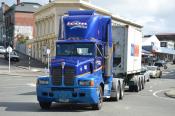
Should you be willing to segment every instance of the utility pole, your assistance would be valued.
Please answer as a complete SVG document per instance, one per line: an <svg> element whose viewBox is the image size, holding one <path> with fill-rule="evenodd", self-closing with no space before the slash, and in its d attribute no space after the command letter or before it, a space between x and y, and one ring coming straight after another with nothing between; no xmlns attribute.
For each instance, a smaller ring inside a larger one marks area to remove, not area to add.
<svg viewBox="0 0 175 116"><path fill-rule="evenodd" d="M28 44L28 49L29 61L29 71L31 68L31 46L32 48L31 43L29 46Z"/></svg>

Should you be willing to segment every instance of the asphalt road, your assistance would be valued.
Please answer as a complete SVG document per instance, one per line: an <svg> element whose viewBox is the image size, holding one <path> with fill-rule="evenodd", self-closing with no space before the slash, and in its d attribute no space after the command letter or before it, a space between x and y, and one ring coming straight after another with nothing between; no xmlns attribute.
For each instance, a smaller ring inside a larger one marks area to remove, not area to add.
<svg viewBox="0 0 175 116"><path fill-rule="evenodd" d="M170 66L163 74L163 78L159 79L151 79L151 81L147 83L144 90L138 93L134 92L125 92L124 100L117 102L112 102L108 101L104 102L102 110L98 111L93 111L88 107L76 105L67 105L53 104L50 110L41 110L37 101L35 93L35 85L36 77L26 77L16 76L0 75L0 116L20 116L18 115L25 116L61 116L98 116L135 116L174 116L175 112L175 99L169 98L164 95L164 92L171 88L175 88L175 66Z"/></svg>

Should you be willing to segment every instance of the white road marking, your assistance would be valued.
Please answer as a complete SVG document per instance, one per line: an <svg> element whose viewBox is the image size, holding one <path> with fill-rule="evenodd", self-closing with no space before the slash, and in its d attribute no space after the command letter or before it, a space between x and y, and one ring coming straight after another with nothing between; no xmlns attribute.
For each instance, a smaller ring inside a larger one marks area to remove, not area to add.
<svg viewBox="0 0 175 116"><path fill-rule="evenodd" d="M159 90L154 92L153 95L154 96L161 99L168 100L175 100L175 99L167 97L161 97L157 95L157 94L161 92L171 90L169 89L165 89L163 90Z"/></svg>
<svg viewBox="0 0 175 116"><path fill-rule="evenodd" d="M6 107L0 107L0 111L5 111L6 109Z"/></svg>
<svg viewBox="0 0 175 116"><path fill-rule="evenodd" d="M167 74L171 72L169 72L163 72L163 74Z"/></svg>
<svg viewBox="0 0 175 116"><path fill-rule="evenodd" d="M36 87L36 84L32 83L28 83L27 85L31 87Z"/></svg>
<svg viewBox="0 0 175 116"><path fill-rule="evenodd" d="M154 90L149 90L147 91L152 92Z"/></svg>
<svg viewBox="0 0 175 116"><path fill-rule="evenodd" d="M127 110L129 110L131 108L127 106L127 107L124 108Z"/></svg>

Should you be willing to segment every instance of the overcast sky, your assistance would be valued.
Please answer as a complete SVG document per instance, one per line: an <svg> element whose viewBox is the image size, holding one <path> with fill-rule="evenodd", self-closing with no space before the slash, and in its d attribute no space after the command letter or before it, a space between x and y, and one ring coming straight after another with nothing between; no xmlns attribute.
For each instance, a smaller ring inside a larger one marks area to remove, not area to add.
<svg viewBox="0 0 175 116"><path fill-rule="evenodd" d="M164 33L175 33L175 0L92 0L92 4L99 6L106 9L114 14L128 19L138 23L144 26L143 30L144 34ZM36 2L36 1L42 4L44 4L48 3L49 0L21 0L22 2L26 1L31 2ZM16 0L0 0L0 1L4 1L11 5L11 4L15 3Z"/></svg>

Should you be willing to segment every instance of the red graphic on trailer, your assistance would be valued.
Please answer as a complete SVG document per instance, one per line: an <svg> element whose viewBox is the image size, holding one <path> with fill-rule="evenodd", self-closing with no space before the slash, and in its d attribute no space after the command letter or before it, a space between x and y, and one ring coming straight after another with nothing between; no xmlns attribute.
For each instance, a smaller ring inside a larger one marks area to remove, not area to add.
<svg viewBox="0 0 175 116"><path fill-rule="evenodd" d="M131 56L133 56L138 57L139 55L139 45L131 44Z"/></svg>

